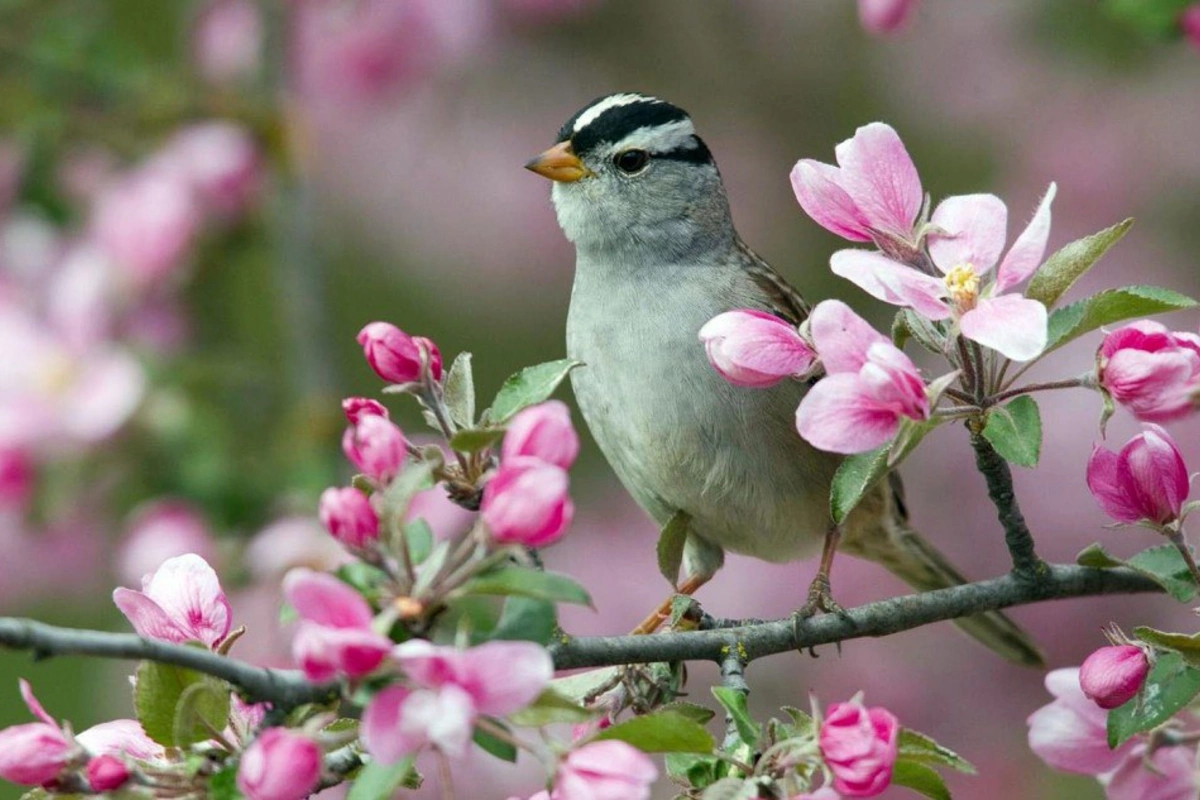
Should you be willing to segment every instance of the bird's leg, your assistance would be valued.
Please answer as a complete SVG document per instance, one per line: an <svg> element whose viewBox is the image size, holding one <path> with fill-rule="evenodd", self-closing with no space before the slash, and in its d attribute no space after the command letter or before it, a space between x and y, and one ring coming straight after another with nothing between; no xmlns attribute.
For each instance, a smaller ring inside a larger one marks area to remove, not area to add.
<svg viewBox="0 0 1200 800"><path fill-rule="evenodd" d="M685 595L690 596L710 580L712 576L691 576L679 586L676 592L669 597L631 632L631 635L647 635L655 632L670 616L675 595Z"/></svg>
<svg viewBox="0 0 1200 800"><path fill-rule="evenodd" d="M810 586L807 601L803 607L797 611L797 617L804 619L814 616L817 612L844 614L844 610L832 597L830 580L829 576L836 550L841 537L841 527L833 524L828 530L825 537L822 555L818 572Z"/></svg>

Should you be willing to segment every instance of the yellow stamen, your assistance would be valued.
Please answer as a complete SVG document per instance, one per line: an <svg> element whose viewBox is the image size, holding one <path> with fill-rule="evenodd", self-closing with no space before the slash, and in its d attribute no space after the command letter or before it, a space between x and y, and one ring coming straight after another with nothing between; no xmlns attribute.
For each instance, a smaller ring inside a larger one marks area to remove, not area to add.
<svg viewBox="0 0 1200 800"><path fill-rule="evenodd" d="M947 288L950 298L961 313L969 310L975 307L979 297L980 279L972 264L964 263L954 267L945 275L944 282Z"/></svg>

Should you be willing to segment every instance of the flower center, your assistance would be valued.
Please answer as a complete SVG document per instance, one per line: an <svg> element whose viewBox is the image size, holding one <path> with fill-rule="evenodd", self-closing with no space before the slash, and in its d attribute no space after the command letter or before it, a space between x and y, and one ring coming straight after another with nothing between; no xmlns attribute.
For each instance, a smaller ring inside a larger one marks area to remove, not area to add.
<svg viewBox="0 0 1200 800"><path fill-rule="evenodd" d="M980 278L973 265L965 262L954 267L945 275L944 282L947 288L948 295L960 312L968 311L975 307L979 296Z"/></svg>

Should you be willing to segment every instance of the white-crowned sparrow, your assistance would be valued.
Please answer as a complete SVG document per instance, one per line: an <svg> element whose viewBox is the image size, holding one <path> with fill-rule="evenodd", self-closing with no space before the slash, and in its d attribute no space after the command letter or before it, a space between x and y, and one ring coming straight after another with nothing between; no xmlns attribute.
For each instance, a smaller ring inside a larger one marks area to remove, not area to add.
<svg viewBox="0 0 1200 800"><path fill-rule="evenodd" d="M681 590L694 590L718 570L725 549L773 562L787 562L815 554L824 540L832 546L829 490L840 457L814 449L799 437L794 426L795 409L808 385L790 380L766 390L739 388L724 381L708 363L697 332L714 315L737 308L759 308L799 325L809 308L798 292L743 242L735 231L721 177L708 149L683 109L635 92L600 97L571 117L559 132L558 143L525 166L554 181L552 196L560 226L577 250L577 263L567 326L568 354L587 365L571 374L575 395L591 432L616 473L635 499L661 526L681 510L689 523ZM893 476L862 502L841 528L839 549L879 563L917 589L928 590L963 583L963 577L907 523L898 480ZM1020 629L999 612L959 619L960 627L1000 654L1017 662L1040 663L1039 653ZM827 545L821 578L834 553Z"/></svg>

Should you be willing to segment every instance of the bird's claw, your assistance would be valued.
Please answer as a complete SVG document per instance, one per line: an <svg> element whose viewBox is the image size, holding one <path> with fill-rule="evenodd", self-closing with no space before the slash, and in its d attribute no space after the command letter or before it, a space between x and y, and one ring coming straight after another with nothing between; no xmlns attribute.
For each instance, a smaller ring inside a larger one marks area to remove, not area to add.
<svg viewBox="0 0 1200 800"><path fill-rule="evenodd" d="M827 575L819 573L810 586L806 603L795 612L796 619L807 620L819 613L827 613L844 615L848 612L832 598L830 581Z"/></svg>

